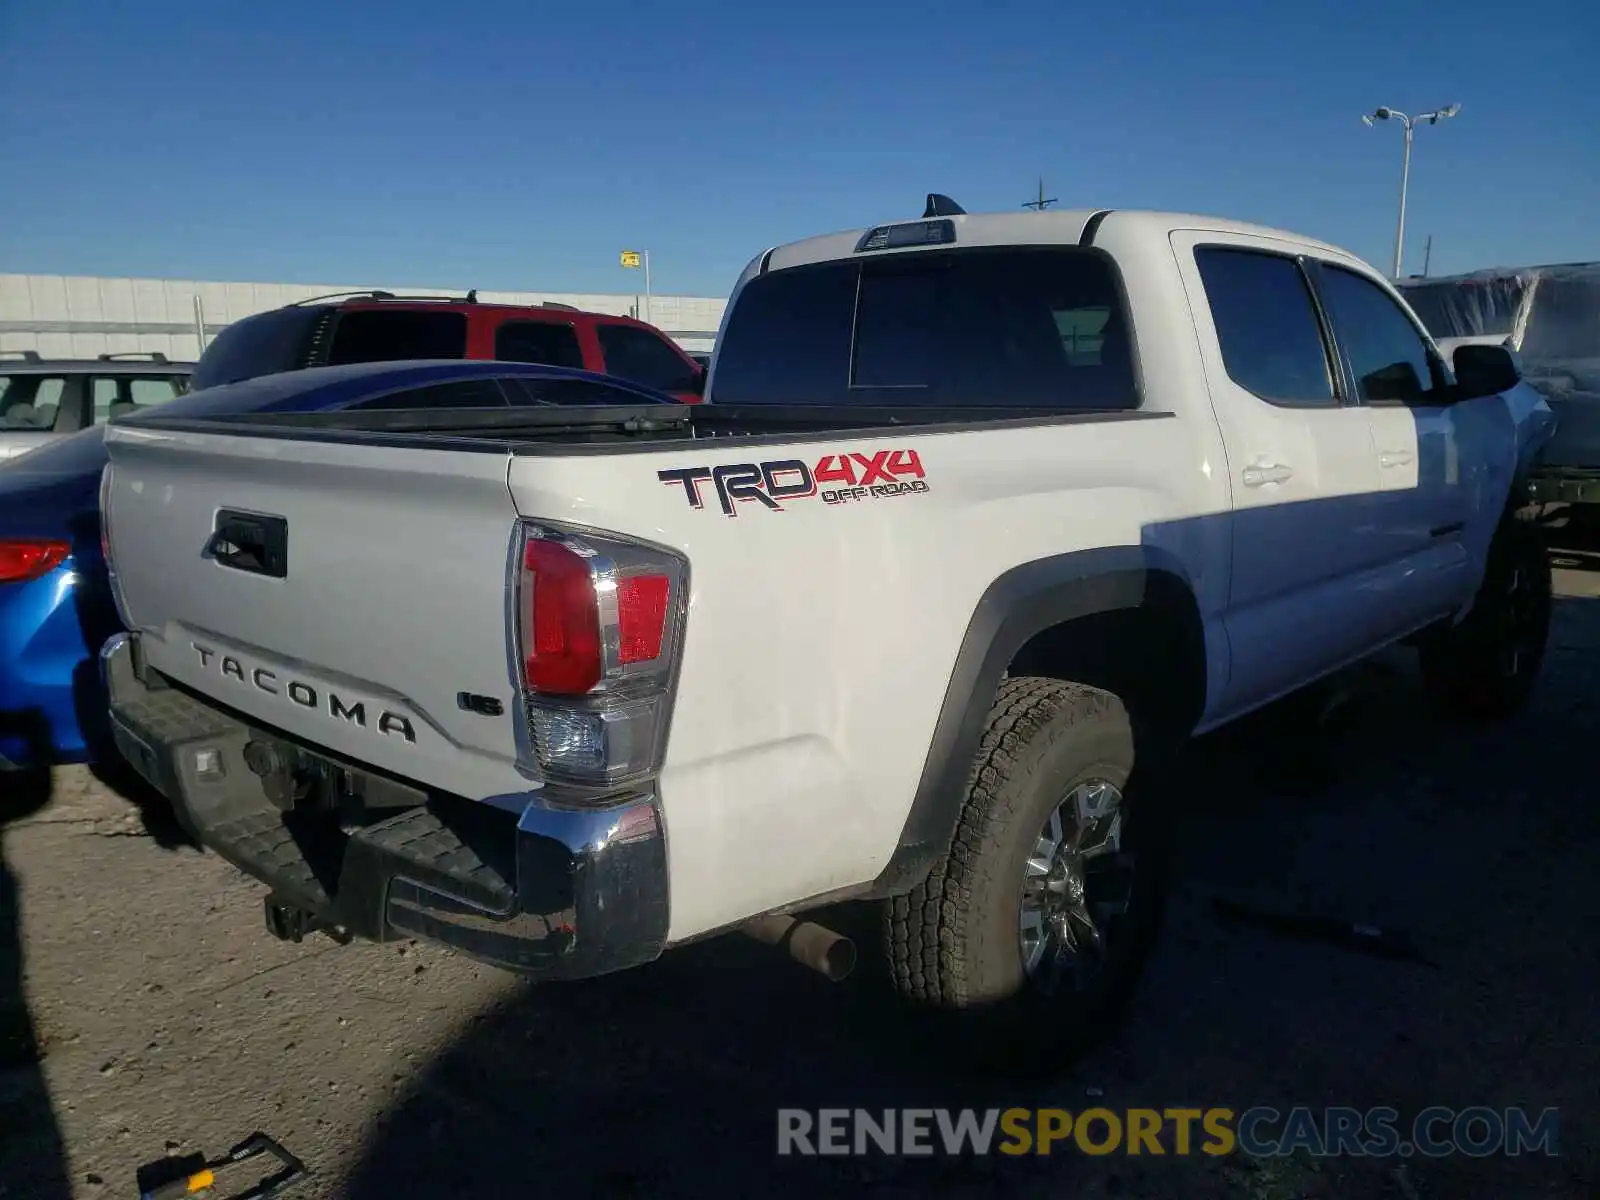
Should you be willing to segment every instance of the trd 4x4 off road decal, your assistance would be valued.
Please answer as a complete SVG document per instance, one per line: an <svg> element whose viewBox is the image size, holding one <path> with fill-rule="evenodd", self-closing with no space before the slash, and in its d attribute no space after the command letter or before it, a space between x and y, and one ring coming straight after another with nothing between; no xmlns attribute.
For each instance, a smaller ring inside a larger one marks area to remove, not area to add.
<svg viewBox="0 0 1600 1200"><path fill-rule="evenodd" d="M869 454L853 452L825 455L813 465L799 459L662 470L657 477L667 485L679 485L692 508L706 507L701 485L709 482L724 515L738 516L738 503L757 503L770 510L782 511L784 502L819 497L823 503L832 505L905 495L924 494L930 491L917 450L881 450Z"/></svg>

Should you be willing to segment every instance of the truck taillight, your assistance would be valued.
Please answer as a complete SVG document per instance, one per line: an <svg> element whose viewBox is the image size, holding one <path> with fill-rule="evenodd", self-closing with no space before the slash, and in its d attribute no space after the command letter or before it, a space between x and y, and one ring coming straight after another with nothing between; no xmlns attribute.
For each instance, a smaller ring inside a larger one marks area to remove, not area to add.
<svg viewBox="0 0 1600 1200"><path fill-rule="evenodd" d="M682 558L669 550L619 538L529 524L524 526L518 555L517 638L530 740L540 768L549 778L602 787L626 783L658 770L664 742L685 599L687 568Z"/></svg>
<svg viewBox="0 0 1600 1200"><path fill-rule="evenodd" d="M71 546L63 541L24 539L17 540L0 539L0 584L28 582L46 575L66 560L71 554Z"/></svg>
<svg viewBox="0 0 1600 1200"><path fill-rule="evenodd" d="M99 519L102 560L109 583L114 605L124 628L132 629L127 609L113 561L111 546L111 527L109 505L112 484L113 468L109 463L102 470L99 491Z"/></svg>

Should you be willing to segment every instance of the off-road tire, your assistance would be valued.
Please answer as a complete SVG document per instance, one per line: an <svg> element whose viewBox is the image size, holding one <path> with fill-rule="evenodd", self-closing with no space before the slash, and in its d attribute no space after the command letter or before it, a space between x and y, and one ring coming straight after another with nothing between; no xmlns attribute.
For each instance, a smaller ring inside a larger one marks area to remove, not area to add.
<svg viewBox="0 0 1600 1200"><path fill-rule="evenodd" d="M1502 523L1491 544L1482 585L1467 616L1455 626L1431 634L1419 644L1419 662L1424 684L1437 705L1450 716L1483 721L1513 716L1525 707L1538 681L1546 648L1551 612L1551 571L1547 547L1539 528L1530 522L1508 518ZM1509 651L1515 643L1519 649L1514 665Z"/></svg>
<svg viewBox="0 0 1600 1200"><path fill-rule="evenodd" d="M1169 823L1158 789L1134 778L1134 735L1128 714L1118 697L1096 688L1048 678L1020 677L1003 681L986 725L949 854L914 890L884 903L884 932L888 963L895 989L941 1026L946 1045L971 1065L1014 1075L1057 1072L1109 1033L1127 1005L1156 935L1164 902L1170 850ZM1081 781L1102 778L1123 789L1123 848L1134 855L1133 883L1126 913L1108 927L1106 962L1088 986L1045 995L1025 973L1017 936L1023 866L1048 815Z"/></svg>

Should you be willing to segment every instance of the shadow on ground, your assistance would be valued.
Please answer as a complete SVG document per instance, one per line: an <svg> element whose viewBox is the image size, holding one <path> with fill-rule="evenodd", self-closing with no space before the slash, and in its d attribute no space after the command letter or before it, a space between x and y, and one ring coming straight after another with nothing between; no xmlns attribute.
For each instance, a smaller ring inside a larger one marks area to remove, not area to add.
<svg viewBox="0 0 1600 1200"><path fill-rule="evenodd" d="M18 882L5 858L4 827L33 815L49 804L52 788L48 771L0 773L0 1182L0 1193L15 1188L15 1195L44 1200L71 1196L62 1139L40 1064L47 1049L37 1035L24 992L24 953L21 934L21 897Z"/></svg>
<svg viewBox="0 0 1600 1200"><path fill-rule="evenodd" d="M682 949L647 968L581 984L522 989L503 1007L478 1015L379 1125L340 1195L377 1200L399 1195L744 1196L759 1192L830 1194L1246 1197L1591 1196L1600 1156L1582 1130L1600 1069L1591 1026L1597 979L1590 921L1600 902L1593 865L1600 838L1591 778L1600 654L1563 651L1559 630L1600 618L1595 601L1558 600L1556 643L1535 708L1514 723L1484 729L1446 725L1429 715L1407 656L1366 665L1336 690L1300 697L1194 746L1184 766L1180 877L1160 949L1122 1034L1050 1086L1021 1088L954 1075L939 1046L920 1039L878 989L872 963L836 987L736 936ZM1035 1105L1066 1107L1392 1105L1409 1115L1430 1104L1562 1107L1564 1158L1270 1160L1091 1157L1075 1151L1024 1160L776 1158L778 1108ZM1413 938L1432 968L1218 920L1217 898L1283 912L1370 923Z"/></svg>

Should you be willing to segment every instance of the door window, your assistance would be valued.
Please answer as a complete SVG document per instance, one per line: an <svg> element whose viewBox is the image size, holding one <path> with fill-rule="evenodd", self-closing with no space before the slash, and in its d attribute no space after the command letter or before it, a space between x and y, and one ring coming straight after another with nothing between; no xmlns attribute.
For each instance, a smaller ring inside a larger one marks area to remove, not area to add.
<svg viewBox="0 0 1600 1200"><path fill-rule="evenodd" d="M1203 246L1194 253L1217 335L1224 366L1232 382L1274 405L1300 407L1331 407L1338 403L1321 326L1304 272L1293 258L1261 251Z"/></svg>
<svg viewBox="0 0 1600 1200"><path fill-rule="evenodd" d="M581 369L585 366L576 333L572 325L549 322L516 321L503 323L496 332L495 358L504 361L536 363Z"/></svg>
<svg viewBox="0 0 1600 1200"><path fill-rule="evenodd" d="M0 376L0 429L17 430L50 430L55 425L66 384L64 376L18 375L13 377Z"/></svg>
<svg viewBox="0 0 1600 1200"><path fill-rule="evenodd" d="M1404 310L1379 286L1355 272L1326 264L1321 268L1321 283L1335 330L1351 365L1359 398L1368 403L1427 404L1436 400L1442 380L1426 342Z"/></svg>
<svg viewBox="0 0 1600 1200"><path fill-rule="evenodd" d="M693 364L667 344L660 335L635 326L601 323L597 329L607 373L668 393L693 392L697 387L698 373Z"/></svg>

